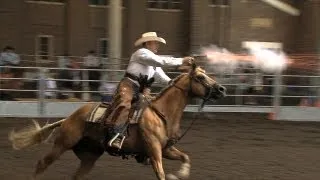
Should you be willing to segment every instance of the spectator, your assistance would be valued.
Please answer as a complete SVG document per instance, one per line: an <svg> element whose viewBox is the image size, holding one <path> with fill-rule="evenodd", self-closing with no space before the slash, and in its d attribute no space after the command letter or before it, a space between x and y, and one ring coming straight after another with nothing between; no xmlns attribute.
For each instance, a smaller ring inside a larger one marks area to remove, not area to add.
<svg viewBox="0 0 320 180"><path fill-rule="evenodd" d="M61 68L67 68L67 66L69 63L69 57L70 57L68 53L63 54L62 56L58 56L58 67Z"/></svg>
<svg viewBox="0 0 320 180"><path fill-rule="evenodd" d="M118 83L113 82L109 82L111 81L115 81L114 76L110 73L109 77L109 81L106 80L107 78L103 78L105 79L105 81L101 82L101 84L99 88L100 93L101 97L101 101L104 102L111 102L112 100L113 95L116 90L117 86Z"/></svg>
<svg viewBox="0 0 320 180"><path fill-rule="evenodd" d="M100 62L99 58L95 56L95 51L91 50L92 51L89 51L87 56L85 57L84 58L83 66L87 69L100 69L101 62ZM99 71L89 70L88 73L88 79L91 80L99 80L100 78L100 73ZM99 85L99 82L90 81L89 84L91 90L97 90Z"/></svg>
<svg viewBox="0 0 320 180"><path fill-rule="evenodd" d="M49 91L52 90L57 90L57 87L56 82L52 77L51 72L50 74L50 70L48 70L45 72L46 84L46 90L49 90L45 92L45 94L46 98L50 99L54 99L56 98L56 94L58 94L54 91Z"/></svg>
<svg viewBox="0 0 320 180"><path fill-rule="evenodd" d="M15 100L13 96L9 93L11 92L6 90L1 90L0 93L0 100L7 101L7 100L11 101ZM10 80L5 79L5 80L0 79L0 85L1 89L11 89L11 85ZM13 78L13 74L11 73L0 73L0 78Z"/></svg>
<svg viewBox="0 0 320 180"><path fill-rule="evenodd" d="M3 50L4 51L0 53L0 66L15 66L19 65L20 61L20 57L19 55L15 53L15 48L14 48L10 46L6 46ZM6 69L0 68L0 72L8 71Z"/></svg>
<svg viewBox="0 0 320 180"><path fill-rule="evenodd" d="M5 89L0 91L0 100L14 100L22 93L20 92L11 91L10 89L22 89L20 88L24 85L23 81L19 80L3 79L5 80L0 79L0 85L1 89ZM16 69L15 71L7 72L0 73L0 78L21 78L23 75L24 71L21 69ZM4 90L7 89L9 90Z"/></svg>
<svg viewBox="0 0 320 180"><path fill-rule="evenodd" d="M253 105L257 104L257 99L251 95L256 95L257 93L262 91L262 86L263 82L261 73L260 73L250 65L248 64L239 64L239 69L235 72L243 75L239 76L239 87L243 92L244 90L244 95L248 95L244 97L244 104L248 104Z"/></svg>
<svg viewBox="0 0 320 180"><path fill-rule="evenodd" d="M71 59L69 64L66 67L71 69L65 69L59 72L58 79L64 79L68 81L62 81L64 80L59 81L58 84L59 89L66 90L70 90L79 91L81 88L81 82L78 80L82 80L81 71L77 70L72 70L74 69L78 69L80 68L79 61L78 63L75 59ZM60 98L58 99L62 99L70 97L71 93L60 93L58 97ZM80 97L80 93L75 93L75 95L78 99Z"/></svg>
<svg viewBox="0 0 320 180"><path fill-rule="evenodd" d="M250 66L244 70L244 73L249 75L246 75L244 80L247 84L248 86L246 92L247 96L248 95L246 99L245 104L256 105L257 103L257 98L251 95L256 95L262 90L262 86L261 86L263 82L262 77L260 73L258 73L257 69L254 69L254 67Z"/></svg>
<svg viewBox="0 0 320 180"><path fill-rule="evenodd" d="M302 82L303 81L305 81L306 84L303 85L310 86L305 89L303 89L303 92L302 92L304 96L309 96L307 97L302 98L300 102L300 106L317 106L317 98L313 96L317 96L318 91L316 90L319 90L313 87L315 82L313 80L310 76L309 78L303 78Z"/></svg>

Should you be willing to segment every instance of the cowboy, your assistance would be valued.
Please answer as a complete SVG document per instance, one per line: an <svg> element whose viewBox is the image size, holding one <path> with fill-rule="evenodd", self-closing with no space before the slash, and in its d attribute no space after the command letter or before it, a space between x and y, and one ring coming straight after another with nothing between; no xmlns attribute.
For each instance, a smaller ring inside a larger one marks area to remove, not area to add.
<svg viewBox="0 0 320 180"><path fill-rule="evenodd" d="M124 78L119 83L115 94L112 101L110 108L112 111L109 115L110 121L115 125L114 132L116 135L108 144L112 147L116 148L121 149L122 143L125 137L124 133L130 120L129 117L129 113L131 108L131 104L134 99L139 98L136 96L140 93L147 95L151 92L149 88L155 78L159 83L167 85L171 79L166 75L161 67L168 66L191 65L193 61L192 57L177 58L169 57L164 57L156 55L158 51L160 43L166 44L166 41L162 38L157 36L156 32L148 32L141 35L143 36L134 43L135 46L143 46L133 53L130 59Z"/></svg>

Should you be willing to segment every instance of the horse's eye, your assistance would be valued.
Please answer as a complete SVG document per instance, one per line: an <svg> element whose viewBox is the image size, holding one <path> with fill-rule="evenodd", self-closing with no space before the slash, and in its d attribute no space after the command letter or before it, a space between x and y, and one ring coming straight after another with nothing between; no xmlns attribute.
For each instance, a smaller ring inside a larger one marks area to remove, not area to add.
<svg viewBox="0 0 320 180"><path fill-rule="evenodd" d="M198 76L197 79L200 80L205 80L205 77L201 75L202 76Z"/></svg>

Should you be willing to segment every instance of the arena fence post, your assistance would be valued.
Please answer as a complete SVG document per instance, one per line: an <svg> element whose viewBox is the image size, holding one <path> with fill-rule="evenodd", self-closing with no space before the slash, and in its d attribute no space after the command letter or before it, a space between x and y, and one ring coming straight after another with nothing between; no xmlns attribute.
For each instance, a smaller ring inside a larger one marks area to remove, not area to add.
<svg viewBox="0 0 320 180"><path fill-rule="evenodd" d="M46 81L45 72L48 70L45 68L41 68L37 69L39 70L39 77L38 94L38 115L42 117L43 115L44 117L45 111L45 95Z"/></svg>
<svg viewBox="0 0 320 180"><path fill-rule="evenodd" d="M273 113L272 111L273 116L273 120L278 120L279 118L280 108L281 104L281 100L282 84L282 75L281 71L279 71L274 74L273 87Z"/></svg>
<svg viewBox="0 0 320 180"><path fill-rule="evenodd" d="M88 70L85 70L81 71L82 73L83 80L86 80L81 82L83 83L81 84L82 88L82 97L81 95L82 100L87 101L91 100L90 99L90 93L87 91L90 91L89 84L88 80L89 80L88 74Z"/></svg>

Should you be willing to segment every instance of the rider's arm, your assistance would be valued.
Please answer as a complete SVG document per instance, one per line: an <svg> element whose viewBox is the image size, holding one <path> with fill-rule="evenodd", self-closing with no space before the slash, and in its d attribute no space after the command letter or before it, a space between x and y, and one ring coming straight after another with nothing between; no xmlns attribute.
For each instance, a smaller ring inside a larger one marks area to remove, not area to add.
<svg viewBox="0 0 320 180"><path fill-rule="evenodd" d="M150 51L151 50L146 49L142 48L144 49L140 49L137 51L135 57L136 55L135 61L139 62L139 63L147 65L156 67L169 66L181 65L183 60L183 58L179 58L167 57L159 56Z"/></svg>
<svg viewBox="0 0 320 180"><path fill-rule="evenodd" d="M163 84L167 85L171 79L167 76L161 67L156 67L155 73L154 76L155 80L160 83Z"/></svg>

